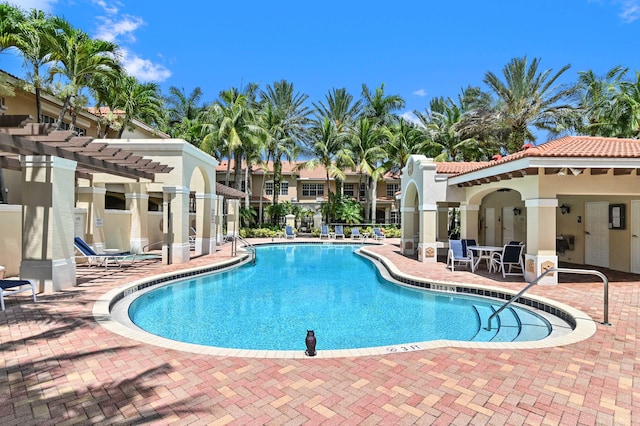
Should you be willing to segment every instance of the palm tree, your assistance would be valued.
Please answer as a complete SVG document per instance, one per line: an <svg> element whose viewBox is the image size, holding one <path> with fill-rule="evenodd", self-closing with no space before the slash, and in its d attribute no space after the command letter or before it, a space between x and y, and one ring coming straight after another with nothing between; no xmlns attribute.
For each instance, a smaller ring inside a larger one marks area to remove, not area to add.
<svg viewBox="0 0 640 426"><path fill-rule="evenodd" d="M50 70L51 76L60 75L68 79L63 96L63 106L54 127L59 129L68 108L80 94L83 88L88 87L98 74L115 78L120 73L121 67L117 59L117 46L113 43L100 40L93 40L83 31L73 28L65 19L55 17L53 21L57 31L46 34L46 39L51 49L51 57L56 63ZM76 114L74 109L72 113L72 126L75 127Z"/></svg>
<svg viewBox="0 0 640 426"><path fill-rule="evenodd" d="M249 85L244 93L235 88L221 92L219 99L208 107L201 116L204 137L200 148L207 152L212 152L212 147L216 144L229 160L227 167L227 184L229 186L231 157L235 160L236 189L241 189L241 169L244 150L248 150L249 139L256 137L260 130L256 125L255 110L248 104L256 85Z"/></svg>
<svg viewBox="0 0 640 426"><path fill-rule="evenodd" d="M47 16L44 12L32 9L25 19L16 23L14 28L3 39L6 43L15 47L21 54L24 60L24 66L28 68L26 79L35 88L35 92L37 123L41 122L42 117L41 98L41 91L44 85L44 82L40 74L40 69L45 65L51 61L51 49L45 36L53 31L53 21L51 17Z"/></svg>
<svg viewBox="0 0 640 426"><path fill-rule="evenodd" d="M164 131L173 137L184 139L198 146L201 142L197 136L201 131L198 119L199 115L205 110L205 106L199 104L202 97L203 93L200 87L195 88L187 95L184 88L178 88L172 85L169 89L169 95L165 97L165 101L166 115Z"/></svg>
<svg viewBox="0 0 640 426"><path fill-rule="evenodd" d="M370 89L364 84L362 86L362 95L364 99L364 109L363 114L374 123L381 125L389 125L396 121L397 117L393 113L405 107L405 101L400 95L385 95L385 86L384 83L372 93Z"/></svg>
<svg viewBox="0 0 640 426"><path fill-rule="evenodd" d="M147 119L151 117L156 121L162 121L162 114L163 100L161 96L159 86L154 83L139 83L135 77L125 75L122 79L119 87L116 106L117 109L124 111L124 116L122 125L118 133L118 139L122 138L123 133L132 119Z"/></svg>
<svg viewBox="0 0 640 426"><path fill-rule="evenodd" d="M280 189L280 184L282 177L282 158L286 157L289 161L295 158L300 147L299 141L304 140L306 127L309 121L310 110L305 104L308 96L295 91L293 83L282 80L267 86L260 94L262 107L261 119L261 125L267 136L266 143L267 157L273 158L274 170L274 194L273 203L277 205Z"/></svg>
<svg viewBox="0 0 640 426"><path fill-rule="evenodd" d="M352 158L352 154L349 149L344 147L344 142L348 135L344 132L339 132L335 122L327 117L323 117L325 118L316 120L310 130L311 140L314 141L311 149L314 157L300 164L302 168L313 169L320 165L324 167L326 174L326 185L328 193L328 202L329 206L326 210L326 224L330 223L331 202L330 179L332 178L343 181L346 176L343 170L346 168L355 169L355 164Z"/></svg>
<svg viewBox="0 0 640 426"><path fill-rule="evenodd" d="M391 139L386 146L386 150L392 162L392 169L399 172L405 165L407 160L410 155L418 152L419 148L426 140L426 134L422 131L414 124L405 120L400 118L398 122L394 124L390 127L390 131Z"/></svg>
<svg viewBox="0 0 640 426"><path fill-rule="evenodd" d="M584 121L578 126L578 131L593 136L615 136L620 124L621 104L617 102L622 89L621 85L628 69L619 65L612 68L602 77L597 76L592 70L578 72L578 84L580 100L579 107L583 112L582 116Z"/></svg>
<svg viewBox="0 0 640 426"><path fill-rule="evenodd" d="M556 133L566 130L563 125L575 114L576 110L569 102L576 91L576 85L561 87L554 86L561 75L571 67L567 64L557 72L551 75L551 70L538 71L540 59L536 58L529 63L526 57L512 59L503 69L504 81L500 80L493 72L487 72L483 81L497 97L500 103L499 119L502 124L510 129L509 139L504 149L509 153L519 151L526 141L535 142L535 136L531 130L531 126Z"/></svg>
<svg viewBox="0 0 640 426"><path fill-rule="evenodd" d="M382 147L385 142L391 139L390 131L385 127L372 123L370 119L362 116L357 122L355 127L352 132L348 135L349 147L352 153L354 162L360 175L359 188L362 184L363 174L366 182L365 187L365 219L369 219L369 200L372 200L372 219L375 220L376 197L376 189L377 183L388 169L383 162L387 158L388 154Z"/></svg>
<svg viewBox="0 0 640 426"><path fill-rule="evenodd" d="M640 72L635 71L635 81L625 81L620 83L620 90L615 99L615 103L619 105L619 114L616 114L619 118L617 127L618 131L616 135L612 136L627 138L636 138L640 137Z"/></svg>
<svg viewBox="0 0 640 426"><path fill-rule="evenodd" d="M352 95L347 92L345 88L335 89L334 87L325 97L326 103L321 100L318 104L313 103L315 116L318 121L322 121L322 119L327 118L332 121L338 133L345 131L355 120L362 111L362 100L355 101Z"/></svg>

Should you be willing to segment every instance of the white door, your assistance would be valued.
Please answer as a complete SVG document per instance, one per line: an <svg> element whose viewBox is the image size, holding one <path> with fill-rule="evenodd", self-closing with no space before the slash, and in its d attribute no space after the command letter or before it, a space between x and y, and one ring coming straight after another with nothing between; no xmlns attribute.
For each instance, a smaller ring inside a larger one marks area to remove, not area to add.
<svg viewBox="0 0 640 426"><path fill-rule="evenodd" d="M503 207L502 212L502 244L505 245L510 241L514 241L514 215L513 211L514 207Z"/></svg>
<svg viewBox="0 0 640 426"><path fill-rule="evenodd" d="M591 202L585 204L585 264L603 267L609 267L609 240L608 217L608 202Z"/></svg>
<svg viewBox="0 0 640 426"><path fill-rule="evenodd" d="M485 208L485 240L484 245L495 245L495 212L494 208Z"/></svg>
<svg viewBox="0 0 640 426"><path fill-rule="evenodd" d="M640 274L640 200L633 200L631 203L630 228L631 234L631 272L633 273Z"/></svg>

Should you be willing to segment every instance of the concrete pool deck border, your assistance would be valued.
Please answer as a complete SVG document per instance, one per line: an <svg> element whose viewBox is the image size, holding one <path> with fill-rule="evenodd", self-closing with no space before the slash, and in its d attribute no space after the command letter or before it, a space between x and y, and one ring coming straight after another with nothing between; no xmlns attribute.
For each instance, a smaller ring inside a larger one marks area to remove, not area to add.
<svg viewBox="0 0 640 426"><path fill-rule="evenodd" d="M210 266L185 269L177 273L167 273L135 281L112 289L97 300L93 307L93 316L99 324L114 333L151 345L203 355L261 358L302 359L307 357L302 350L295 351L247 350L198 345L180 342L153 335L138 328L131 322L126 314L126 308L131 301L142 293L187 277L217 272L241 266L248 260L246 256L240 260L229 260ZM316 358L333 358L371 356L402 352L427 350L448 347L504 350L513 349L539 349L573 344L589 338L596 332L596 326L593 319L586 314L572 307L544 297L527 295L527 299L561 310L573 319L575 326L572 331L556 332L565 326L559 318L529 306L517 303L518 306L534 311L549 320L555 332L545 339L522 342L472 342L448 340L436 340L378 347L337 350L318 350ZM405 285L396 279L399 277L408 281L455 287L463 289L458 295L483 296L463 292L472 289L509 295L517 293L492 286L463 284L458 282L421 278L403 272L384 256L366 249L367 244L340 241L319 243L315 241L305 242L285 241L286 244L346 244L363 246L357 251L374 263L384 277L399 285ZM124 298L122 302L125 306L120 308L115 315L112 310L117 301ZM263 242L255 245L283 244Z"/></svg>

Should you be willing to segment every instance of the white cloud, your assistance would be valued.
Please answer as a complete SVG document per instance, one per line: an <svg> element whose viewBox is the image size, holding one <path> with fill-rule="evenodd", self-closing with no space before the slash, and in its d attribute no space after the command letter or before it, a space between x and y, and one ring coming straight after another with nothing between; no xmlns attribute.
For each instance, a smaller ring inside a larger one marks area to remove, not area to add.
<svg viewBox="0 0 640 426"><path fill-rule="evenodd" d="M621 5L620 17L624 23L632 23L640 18L640 0L621 0L617 2Z"/></svg>
<svg viewBox="0 0 640 426"><path fill-rule="evenodd" d="M412 111L407 111L402 114L401 115L400 117L406 121L414 123L414 124L421 125L420 121L418 119Z"/></svg>
<svg viewBox="0 0 640 426"><path fill-rule="evenodd" d="M128 15L123 15L119 20L103 17L98 17L101 23L96 30L96 38L106 41L113 42L117 42L121 36L128 42L134 42L135 38L133 32L142 26L146 24L142 18Z"/></svg>
<svg viewBox="0 0 640 426"><path fill-rule="evenodd" d="M117 14L119 9L118 10L119 2L107 3L106 1L102 0L93 0L93 3L101 7L106 13L111 14Z"/></svg>
<svg viewBox="0 0 640 426"><path fill-rule="evenodd" d="M153 63L152 61L142 58L131 52L125 49L122 49L122 63L128 74L135 77L140 81L145 82L161 82L167 79L171 76L171 71L162 65Z"/></svg>
<svg viewBox="0 0 640 426"><path fill-rule="evenodd" d="M7 3L18 6L25 10L36 9L51 13L54 9L54 5L59 1L57 0L8 0Z"/></svg>
<svg viewBox="0 0 640 426"><path fill-rule="evenodd" d="M427 95L427 93L424 89L420 89L415 91L414 90L413 95L414 95L418 96L423 97Z"/></svg>

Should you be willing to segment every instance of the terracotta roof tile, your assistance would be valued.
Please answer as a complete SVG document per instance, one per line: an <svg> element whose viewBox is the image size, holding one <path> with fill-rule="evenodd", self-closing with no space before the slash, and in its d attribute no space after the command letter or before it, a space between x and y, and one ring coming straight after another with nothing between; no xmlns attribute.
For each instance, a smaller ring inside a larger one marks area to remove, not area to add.
<svg viewBox="0 0 640 426"><path fill-rule="evenodd" d="M490 162L436 162L436 172L443 174L458 174L463 173L490 165Z"/></svg>

